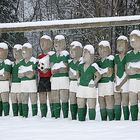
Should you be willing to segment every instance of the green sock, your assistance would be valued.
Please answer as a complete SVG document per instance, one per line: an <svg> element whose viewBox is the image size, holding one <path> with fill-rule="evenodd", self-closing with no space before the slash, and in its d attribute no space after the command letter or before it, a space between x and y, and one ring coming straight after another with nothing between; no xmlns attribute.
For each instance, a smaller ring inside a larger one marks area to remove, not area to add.
<svg viewBox="0 0 140 140"><path fill-rule="evenodd" d="M13 116L18 116L18 103L12 103Z"/></svg>
<svg viewBox="0 0 140 140"><path fill-rule="evenodd" d="M19 103L18 105L19 115L22 116L23 116L22 103Z"/></svg>
<svg viewBox="0 0 140 140"><path fill-rule="evenodd" d="M101 118L104 122L105 121L107 120L107 111L105 107L104 109L100 109L100 112Z"/></svg>
<svg viewBox="0 0 140 140"><path fill-rule="evenodd" d="M50 105L51 117L55 117L54 112L54 104L52 103L50 103Z"/></svg>
<svg viewBox="0 0 140 140"><path fill-rule="evenodd" d="M130 109L132 121L134 121L138 120L138 105L132 105L134 106L130 106Z"/></svg>
<svg viewBox="0 0 140 140"><path fill-rule="evenodd" d="M0 116L2 116L3 107L2 102L1 100L0 102Z"/></svg>
<svg viewBox="0 0 140 140"><path fill-rule="evenodd" d="M60 118L61 105L60 103L54 103L54 112L55 118Z"/></svg>
<svg viewBox="0 0 140 140"><path fill-rule="evenodd" d="M4 116L10 115L9 114L10 107L8 102L3 102L3 104Z"/></svg>
<svg viewBox="0 0 140 140"><path fill-rule="evenodd" d="M86 112L85 114L86 110L85 108L78 108L78 120L81 121L85 121L86 115L85 117Z"/></svg>
<svg viewBox="0 0 140 140"><path fill-rule="evenodd" d="M96 114L96 110L94 109L89 109L89 120L95 120Z"/></svg>
<svg viewBox="0 0 140 140"><path fill-rule="evenodd" d="M66 103L62 103L62 107L63 115L64 118L68 118L69 105L67 101Z"/></svg>
<svg viewBox="0 0 140 140"><path fill-rule="evenodd" d="M110 121L114 120L114 109L107 109L107 114L109 118Z"/></svg>
<svg viewBox="0 0 140 140"><path fill-rule="evenodd" d="M47 104L40 104L41 116L42 117L46 117L47 113Z"/></svg>
<svg viewBox="0 0 140 140"><path fill-rule="evenodd" d="M77 118L77 111L78 107L77 109L77 104L70 104L70 109L72 120L76 120Z"/></svg>
<svg viewBox="0 0 140 140"><path fill-rule="evenodd" d="M127 106L123 106L123 108L124 120L129 120L129 116L130 112L129 111L129 107Z"/></svg>
<svg viewBox="0 0 140 140"><path fill-rule="evenodd" d="M32 116L36 116L38 112L38 109L37 104L32 104Z"/></svg>
<svg viewBox="0 0 140 140"><path fill-rule="evenodd" d="M28 109L28 104L22 104L23 113L23 117L27 117L26 118L28 117L28 113L29 107Z"/></svg>
<svg viewBox="0 0 140 140"><path fill-rule="evenodd" d="M121 118L121 105L115 105L114 108L115 120L120 120Z"/></svg>

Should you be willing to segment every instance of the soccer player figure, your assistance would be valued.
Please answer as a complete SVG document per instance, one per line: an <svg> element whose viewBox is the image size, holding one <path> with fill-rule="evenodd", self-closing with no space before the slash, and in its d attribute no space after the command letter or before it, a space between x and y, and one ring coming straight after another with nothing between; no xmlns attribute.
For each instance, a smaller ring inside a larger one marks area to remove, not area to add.
<svg viewBox="0 0 140 140"><path fill-rule="evenodd" d="M125 55L128 49L128 38L125 36L119 36L117 40L117 49L116 47L118 54L116 54L114 59L115 67L115 79L114 94L115 106L114 104L115 120L120 120L121 118L121 105L122 105L124 117L124 120L129 120L129 100L128 83L128 79L127 75L125 71Z"/></svg>
<svg viewBox="0 0 140 140"><path fill-rule="evenodd" d="M77 118L77 99L76 95L78 87L77 78L77 72L78 66L80 62L80 60L82 56L83 48L81 43L77 41L73 41L70 45L70 55L71 59L69 59L69 73L70 85L69 89L70 103L70 109L72 120L76 120Z"/></svg>
<svg viewBox="0 0 140 140"><path fill-rule="evenodd" d="M99 102L100 110L101 119L103 120L107 120L107 115L110 121L113 120L114 120L114 83L113 85L114 77L114 56L111 55L111 50L110 43L107 41L101 41L98 45L98 52L101 59L97 62L99 66L102 70L102 77L99 82L98 85L98 98Z"/></svg>
<svg viewBox="0 0 140 140"><path fill-rule="evenodd" d="M66 50L66 44L65 37L62 35L56 35L54 39L54 47L55 51L50 53L49 55L50 55L51 70L52 74L51 83L51 90L53 105L55 118L59 118L60 116L61 106L61 102L59 101L62 101L62 107L63 117L66 118L68 117L69 105L68 101L69 99L69 85L68 68L68 64L69 54Z"/></svg>
<svg viewBox="0 0 140 140"><path fill-rule="evenodd" d="M38 115L37 114L38 111L37 106L37 85L36 81L37 71L37 59L33 57L32 56L32 45L29 43L24 43L22 49L22 54L23 58L19 63L18 76L21 80L21 91L22 105L23 117L28 117L28 110L29 110L28 106L29 96L30 98L30 99L32 107L32 116Z"/></svg>
<svg viewBox="0 0 140 140"><path fill-rule="evenodd" d="M49 62L49 53L51 49L53 44L52 45L52 40L50 36L46 35L43 35L40 39L40 45L43 53L38 55L39 61L38 65L39 79L39 83L38 88L40 104L41 115L42 117L46 117L48 108L47 105L47 95L48 97L50 105L51 115L53 117L54 117L53 108L53 104L51 98L51 81L50 83L51 72Z"/></svg>
<svg viewBox="0 0 140 140"><path fill-rule="evenodd" d="M12 64L11 82L11 90L10 95L11 93L11 98L12 106L13 116L18 116L18 111L19 113L19 115L22 116L22 105L21 98L21 94L20 89L21 91L20 83L21 85L20 81L21 82L20 78L18 76L18 69L19 63L22 59L22 45L18 44L16 44L15 46L14 44L13 51L13 55L15 60L14 61Z"/></svg>
<svg viewBox="0 0 140 140"><path fill-rule="evenodd" d="M138 30L133 30L130 34L130 44L133 49L133 50L127 52L126 56L125 60L126 58L126 73L128 74L129 84L129 98L130 106L130 110L132 121L134 121L138 120L138 99L140 99L140 31Z"/></svg>
<svg viewBox="0 0 140 140"><path fill-rule="evenodd" d="M96 114L96 105L97 91L96 86L101 77L100 71L98 66L97 63L94 62L94 52L95 54L94 47L91 45L86 45L83 50L83 61L80 62L78 69L79 84L77 92L77 96L78 112L78 120L81 121L85 121L86 117L86 104L88 104L88 110L89 120L95 120Z"/></svg>
<svg viewBox="0 0 140 140"><path fill-rule="evenodd" d="M10 93L9 84L11 70L11 66L12 62L8 59L7 60L8 52L8 45L6 43L2 42L0 44L0 116L2 116L2 109L4 112L4 116L10 115L9 114L9 107L10 109L9 100L9 91Z"/></svg>

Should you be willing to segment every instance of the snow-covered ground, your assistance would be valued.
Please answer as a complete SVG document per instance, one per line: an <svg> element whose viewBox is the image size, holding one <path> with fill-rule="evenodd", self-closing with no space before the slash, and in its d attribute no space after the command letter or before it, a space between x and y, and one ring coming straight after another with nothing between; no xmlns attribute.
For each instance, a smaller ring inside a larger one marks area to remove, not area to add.
<svg viewBox="0 0 140 140"><path fill-rule="evenodd" d="M129 121L110 121L112 122L106 121L100 121L99 110L98 106L97 108L97 116L96 121L90 121L88 120L84 122L74 121L73 122L70 118L66 119L56 119L50 118L50 114L49 113L47 118L40 118L40 113L39 111L39 115L35 117L31 117L31 113L29 114L29 118L16 117L12 117L11 113L10 116L6 117L0 117L0 140L139 140L140 138L140 120L135 122Z"/></svg>

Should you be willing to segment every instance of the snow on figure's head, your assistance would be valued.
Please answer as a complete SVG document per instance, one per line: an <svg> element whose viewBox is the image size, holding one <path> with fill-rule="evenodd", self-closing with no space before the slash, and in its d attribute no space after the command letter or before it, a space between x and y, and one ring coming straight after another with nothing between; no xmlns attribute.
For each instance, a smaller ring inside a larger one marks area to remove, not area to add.
<svg viewBox="0 0 140 140"><path fill-rule="evenodd" d="M94 55L95 51L94 47L91 45L85 45L84 49L83 50L83 61L86 63L93 63L94 59Z"/></svg>
<svg viewBox="0 0 140 140"><path fill-rule="evenodd" d="M126 36L122 35L118 37L117 40L117 46L116 50L117 48L118 53L123 53L123 54L127 52L128 46L128 38Z"/></svg>
<svg viewBox="0 0 140 140"><path fill-rule="evenodd" d="M111 54L111 50L110 43L108 41L104 40L105 41L101 41L98 45L98 52L100 57L103 58L104 58L110 55Z"/></svg>
<svg viewBox="0 0 140 140"><path fill-rule="evenodd" d="M43 52L44 53L48 53L52 47L53 44L52 41L51 37L47 35L43 35L40 39L40 45Z"/></svg>
<svg viewBox="0 0 140 140"><path fill-rule="evenodd" d="M0 58L1 60L5 60L7 58L8 52L8 45L6 43L2 42L0 44Z"/></svg>
<svg viewBox="0 0 140 140"><path fill-rule="evenodd" d="M140 30L133 30L130 34L130 44L132 48L136 51L140 51Z"/></svg>
<svg viewBox="0 0 140 140"><path fill-rule="evenodd" d="M29 43L25 43L24 45L23 43L22 51L22 55L24 59L30 59L32 56L32 45Z"/></svg>
<svg viewBox="0 0 140 140"><path fill-rule="evenodd" d="M73 41L70 45L70 54L71 58L74 58L78 59L82 56L83 48L82 44L81 43L77 41Z"/></svg>
<svg viewBox="0 0 140 140"><path fill-rule="evenodd" d="M22 57L22 45L21 44L18 44L14 45L13 49L13 53L14 57L16 60L20 60Z"/></svg>
<svg viewBox="0 0 140 140"><path fill-rule="evenodd" d="M59 53L64 50L65 50L66 46L66 44L65 37L62 35L56 35L54 39L54 47L56 52Z"/></svg>

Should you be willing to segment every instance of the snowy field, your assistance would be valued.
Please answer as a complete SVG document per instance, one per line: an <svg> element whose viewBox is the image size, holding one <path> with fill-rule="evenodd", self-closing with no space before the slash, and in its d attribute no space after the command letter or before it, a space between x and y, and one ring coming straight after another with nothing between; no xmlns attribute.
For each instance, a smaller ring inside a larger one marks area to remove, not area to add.
<svg viewBox="0 0 140 140"><path fill-rule="evenodd" d="M31 117L31 114L29 114L29 118L16 117L12 117L12 113L10 113L10 116L4 117L0 117L0 140L139 140L140 138L140 120L136 122L128 121L110 121L112 122L106 121L107 122L100 121L99 110L98 106L97 108L97 114L96 121L90 121L88 120L84 122L74 121L73 122L70 118L66 119L56 119L50 118L50 114L49 113L47 118L40 118L40 113L39 111L39 115L35 117Z"/></svg>

